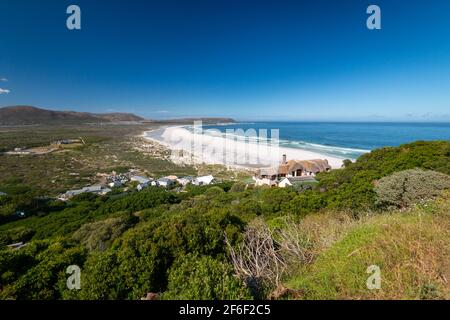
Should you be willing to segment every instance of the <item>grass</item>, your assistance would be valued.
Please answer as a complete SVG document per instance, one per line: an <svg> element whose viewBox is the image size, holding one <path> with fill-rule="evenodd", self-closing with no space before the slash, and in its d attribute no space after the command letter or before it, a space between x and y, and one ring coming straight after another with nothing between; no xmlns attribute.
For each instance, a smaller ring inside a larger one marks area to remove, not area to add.
<svg viewBox="0 0 450 320"><path fill-rule="evenodd" d="M23 147L32 148L48 146L52 141L63 139L75 139L82 137L86 145L73 146L47 154L37 155L12 155L0 154L0 190L5 192L11 188L24 187L32 189L39 195L56 195L69 189L73 189L100 182L97 173L110 173L117 168L121 171L125 168L134 168L153 176L158 177L170 174L181 175L196 175L196 169L190 166L179 166L165 159L165 155L158 150L157 155L151 155L135 150L135 146L139 143L136 137L145 130L149 129L150 125L106 125L97 127L80 125L76 127L33 127L1 128L0 133L0 152L10 150L16 147ZM18 181L18 183L11 183L11 181Z"/></svg>
<svg viewBox="0 0 450 320"><path fill-rule="evenodd" d="M331 223L323 223L327 220L326 213L321 216L322 223L315 224L305 221L305 225L315 225L317 235L324 237L332 225L335 232L340 233L334 241L320 247L315 260L309 265L300 267L286 282L286 286L300 291L303 299L449 299L450 262L450 192L442 198L433 203L401 212L385 213L366 217L356 223L346 220L340 222L330 214ZM366 284L367 278L371 275L366 272L369 265L378 265L381 270L381 290L368 290ZM305 219L318 220L314 215Z"/></svg>

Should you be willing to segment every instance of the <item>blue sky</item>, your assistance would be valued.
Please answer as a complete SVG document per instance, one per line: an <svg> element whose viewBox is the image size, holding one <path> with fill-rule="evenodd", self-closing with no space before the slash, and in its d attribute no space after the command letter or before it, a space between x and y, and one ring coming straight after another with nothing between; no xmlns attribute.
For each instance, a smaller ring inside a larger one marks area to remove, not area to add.
<svg viewBox="0 0 450 320"><path fill-rule="evenodd" d="M98 112L132 112L150 118L167 118L189 116L229 116L241 120L261 120L450 121L450 0L423 1L404 0L374 1L337 1L189 0L181 1L56 0L52 1L0 0L0 76L1 82L0 106L24 104L53 109ZM82 31L69 31L66 27L66 7L71 4L80 5L82 12ZM379 4L382 14L382 30L369 31L366 27L366 7L371 4Z"/></svg>

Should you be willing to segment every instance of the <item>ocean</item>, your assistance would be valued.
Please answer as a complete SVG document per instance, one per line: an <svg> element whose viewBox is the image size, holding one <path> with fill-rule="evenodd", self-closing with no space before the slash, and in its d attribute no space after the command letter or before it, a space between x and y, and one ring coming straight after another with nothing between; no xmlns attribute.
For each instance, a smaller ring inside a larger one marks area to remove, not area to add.
<svg viewBox="0 0 450 320"><path fill-rule="evenodd" d="M267 129L269 133L271 129L279 129L280 146L284 147L301 149L342 158L355 159L364 153L369 152L374 149L389 146L395 146L420 140L450 140L450 123L378 123L312 122L243 122L239 123L218 125L204 125L203 129L217 129L223 132L228 129L244 129L242 130L254 129L258 132L259 129Z"/></svg>

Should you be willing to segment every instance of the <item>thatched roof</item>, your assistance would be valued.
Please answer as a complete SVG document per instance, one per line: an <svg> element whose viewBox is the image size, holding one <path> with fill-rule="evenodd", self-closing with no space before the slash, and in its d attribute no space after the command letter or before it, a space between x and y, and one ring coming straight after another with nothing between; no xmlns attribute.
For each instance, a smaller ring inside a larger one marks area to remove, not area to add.
<svg viewBox="0 0 450 320"><path fill-rule="evenodd" d="M331 167L326 159L322 160L323 159L316 159L312 160L290 160L285 163L275 167L261 168L263 169L258 170L258 176L265 176L286 175L292 172L299 170L315 173L323 172L331 169Z"/></svg>
<svg viewBox="0 0 450 320"><path fill-rule="evenodd" d="M271 176L278 175L279 173L279 168L277 167L269 167L265 168L262 168L258 170L258 175L261 176Z"/></svg>

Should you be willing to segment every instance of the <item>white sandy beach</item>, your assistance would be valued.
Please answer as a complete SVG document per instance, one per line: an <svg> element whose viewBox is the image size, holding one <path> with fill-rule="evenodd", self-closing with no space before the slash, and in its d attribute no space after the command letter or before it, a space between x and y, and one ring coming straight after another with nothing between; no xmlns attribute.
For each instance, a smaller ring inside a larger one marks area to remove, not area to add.
<svg viewBox="0 0 450 320"><path fill-rule="evenodd" d="M250 168L257 168L278 165L284 153L288 160L294 159L299 160L326 159L333 168L341 168L344 159L296 148L279 147L277 143L272 143L260 140L251 142L240 139L233 139L227 138L223 135L208 131L201 134L192 132L181 126L176 126L172 127L162 128L156 130L144 132L142 136L146 139L158 142L172 150L172 159L176 162L189 162L213 164L220 164L233 167Z"/></svg>

